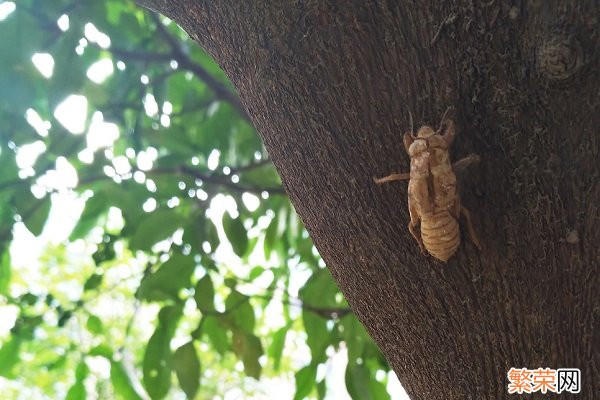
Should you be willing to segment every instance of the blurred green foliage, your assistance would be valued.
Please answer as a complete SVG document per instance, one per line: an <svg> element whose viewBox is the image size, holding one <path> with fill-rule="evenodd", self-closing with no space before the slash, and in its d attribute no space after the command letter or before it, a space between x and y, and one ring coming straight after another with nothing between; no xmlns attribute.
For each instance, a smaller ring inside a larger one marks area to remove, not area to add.
<svg viewBox="0 0 600 400"><path fill-rule="evenodd" d="M220 398L233 387L247 397L265 398L278 378L296 383L295 398L324 398L328 390L321 367L329 364L331 355L342 348L347 350L346 389L353 399L388 399L385 387L389 366L349 309L285 195L277 175L231 84L215 62L174 24L127 1L21 0L0 3L0 72L0 310L5 333L0 335L0 384L5 394L30 398ZM26 257L36 242L45 244L33 265L24 267ZM79 103L60 115L58 109L72 94ZM83 129L72 128L66 120L80 120ZM69 185L69 171L77 177ZM14 322L6 316L13 310ZM32 155L35 146L42 150Z"/></svg>

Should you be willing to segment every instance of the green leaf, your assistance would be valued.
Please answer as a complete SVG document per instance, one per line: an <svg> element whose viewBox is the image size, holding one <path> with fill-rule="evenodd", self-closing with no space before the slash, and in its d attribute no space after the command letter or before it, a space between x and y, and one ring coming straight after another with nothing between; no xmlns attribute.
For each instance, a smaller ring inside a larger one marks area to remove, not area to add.
<svg viewBox="0 0 600 400"><path fill-rule="evenodd" d="M114 389L115 393L126 400L142 400L142 398L135 388L133 380L125 367L122 362L111 361L111 368L110 377L112 385Z"/></svg>
<svg viewBox="0 0 600 400"><path fill-rule="evenodd" d="M300 297L305 304L310 305L318 305L318 307L337 307L336 295L339 291L332 278L330 272L326 269L320 269L312 275L304 286L299 292ZM325 319L305 308L302 313L303 322L307 333L307 343L311 351L313 362L323 362L326 356L325 351L332 338L331 332L328 331Z"/></svg>
<svg viewBox="0 0 600 400"><path fill-rule="evenodd" d="M77 34L74 29L70 29L67 33L61 36L60 46L53 52L53 57L55 61L54 73L49 82L49 88L48 97L51 107L55 107L70 94L75 93L79 93L82 86L86 80L85 74L85 70L88 65L85 60L72 50L77 42Z"/></svg>
<svg viewBox="0 0 600 400"><path fill-rule="evenodd" d="M230 216L228 212L223 213L223 228L227 237L231 244L234 252L240 257L243 257L246 252L248 245L248 240L247 233L240 218L239 217L235 219Z"/></svg>
<svg viewBox="0 0 600 400"><path fill-rule="evenodd" d="M66 400L82 400L87 398L84 383L85 378L89 375L89 369L84 361L81 361L78 365L75 372L75 382L68 391L66 396Z"/></svg>
<svg viewBox="0 0 600 400"><path fill-rule="evenodd" d="M220 239L219 238L217 229L215 225L212 221L208 221L205 225L206 233L206 240L207 240L211 247L211 252L214 252L217 248L220 243Z"/></svg>
<svg viewBox="0 0 600 400"><path fill-rule="evenodd" d="M370 375L369 371L364 364L358 364L349 362L347 365L345 376L346 387L353 400L373 400L369 387Z"/></svg>
<svg viewBox="0 0 600 400"><path fill-rule="evenodd" d="M384 383L377 381L372 375L368 382L371 395L374 400L390 400L390 395L388 392Z"/></svg>
<svg viewBox="0 0 600 400"><path fill-rule="evenodd" d="M64 369L68 359L67 354L70 355L70 353L66 353L62 355L43 365L43 367L47 369L49 371L55 371Z"/></svg>
<svg viewBox="0 0 600 400"><path fill-rule="evenodd" d="M292 245L296 245L301 238L302 226L300 219L295 212L290 212L288 218L288 223L285 232L287 236L288 243Z"/></svg>
<svg viewBox="0 0 600 400"><path fill-rule="evenodd" d="M355 362L358 358L362 358L365 345L365 342L370 342L368 335L358 320L354 315L350 315L340 321L344 328L343 335L348 351L348 356L349 362Z"/></svg>
<svg viewBox="0 0 600 400"><path fill-rule="evenodd" d="M253 333L255 322L255 317L253 308L249 303L249 298L234 289L226 300L225 304L228 320L230 320L235 327L249 333Z"/></svg>
<svg viewBox="0 0 600 400"><path fill-rule="evenodd" d="M91 356L101 356L106 358L110 360L113 356L113 351L111 347L105 344L99 344L91 349L88 353Z"/></svg>
<svg viewBox="0 0 600 400"><path fill-rule="evenodd" d="M201 312L214 311L214 290L212 281L209 275L207 274L199 280L195 288L194 297L197 307Z"/></svg>
<svg viewBox="0 0 600 400"><path fill-rule="evenodd" d="M327 330L326 320L307 310L303 310L302 315L303 322L307 336L307 344L311 351L312 359L313 363L323 362L326 358L325 351L331 340L331 333Z"/></svg>
<svg viewBox="0 0 600 400"><path fill-rule="evenodd" d="M205 316L203 320L203 330L207 335L209 340L213 347L220 355L224 355L225 353L230 347L228 335L228 331L219 322L218 317L212 316Z"/></svg>
<svg viewBox="0 0 600 400"><path fill-rule="evenodd" d="M317 368L315 364L311 364L306 366L301 369L295 374L296 388L296 392L294 396L294 400L301 400L308 396L314 387L316 382L316 378Z"/></svg>
<svg viewBox="0 0 600 400"><path fill-rule="evenodd" d="M97 334L101 334L103 331L103 325L102 321L98 317L94 315L90 315L87 320L86 325L87 330L92 333Z"/></svg>
<svg viewBox="0 0 600 400"><path fill-rule="evenodd" d="M31 103L36 95L36 89L35 80L42 78L32 67L30 60L32 55L43 45L44 37L43 29L39 29L39 21L30 13L23 8L19 7L0 24L0 58L3 67L0 76L0 93L10 93L10 96L4 96L0 101L0 106L8 105L13 112L22 114Z"/></svg>
<svg viewBox="0 0 600 400"><path fill-rule="evenodd" d="M260 266L253 267L249 274L249 279L252 280L256 279L257 278L265 272L265 268L264 268Z"/></svg>
<svg viewBox="0 0 600 400"><path fill-rule="evenodd" d="M110 204L108 196L103 191L96 191L92 197L86 200L85 207L77 223L73 229L69 237L70 242L79 238L83 238L96 224L99 218L108 208Z"/></svg>
<svg viewBox="0 0 600 400"><path fill-rule="evenodd" d="M19 362L19 352L22 340L20 337L13 335L8 341L4 343L0 350L0 375L10 379L14 378L13 369L15 365Z"/></svg>
<svg viewBox="0 0 600 400"><path fill-rule="evenodd" d="M57 324L58 327L64 327L69 320L73 317L73 310L64 310L63 308L62 313L60 310L58 314L59 314Z"/></svg>
<svg viewBox="0 0 600 400"><path fill-rule="evenodd" d="M223 283L225 287L226 287L233 290L237 287L238 282L236 278L228 277L226 278L225 278Z"/></svg>
<svg viewBox="0 0 600 400"><path fill-rule="evenodd" d="M233 329L233 349L237 356L242 360L244 367L244 371L247 375L256 379L259 379L262 367L259 362L259 358L263 355L263 349L259 338L254 335L241 330Z"/></svg>
<svg viewBox="0 0 600 400"><path fill-rule="evenodd" d="M143 378L144 384L148 393L152 399L161 399L165 397L171 387L172 356L170 348L170 342L172 338L179 318L181 314L181 307L175 306L165 306L159 313L159 322L155 331L149 340L145 350L143 361Z"/></svg>
<svg viewBox="0 0 600 400"><path fill-rule="evenodd" d="M140 285L138 293L138 298L150 301L157 301L170 299L177 300L181 289L191 286L190 278L195 268L195 264L193 257L176 254L158 268L156 272L150 274L143 279Z"/></svg>
<svg viewBox="0 0 600 400"><path fill-rule="evenodd" d="M11 266L10 253L6 248L2 253L0 257L0 295L6 294L10 283L11 277Z"/></svg>
<svg viewBox="0 0 600 400"><path fill-rule="evenodd" d="M192 248L192 252L197 253L202 253L202 244L205 239L205 226L207 222L203 214L202 216L193 217L189 223L184 227L183 242L189 244Z"/></svg>
<svg viewBox="0 0 600 400"><path fill-rule="evenodd" d="M264 247L265 259L269 259L272 251L274 248L277 240L278 234L278 227L277 218L273 218L269 224L269 225L265 231L264 243L263 246Z"/></svg>
<svg viewBox="0 0 600 400"><path fill-rule="evenodd" d="M317 383L317 390L318 398L319 400L323 400L325 399L326 391L326 383L325 379L322 379L321 381Z"/></svg>
<svg viewBox="0 0 600 400"><path fill-rule="evenodd" d="M49 214L51 206L51 198L47 195L42 199L37 201L33 204L26 205L27 209L21 216L25 225L32 234L37 237L41 234Z"/></svg>
<svg viewBox="0 0 600 400"><path fill-rule="evenodd" d="M16 154L11 151L0 151L0 171L2 171L2 174L0 174L0 184L4 184L8 182L13 182L18 179L18 175L19 169L16 163ZM4 143L0 143L0 144L4 145Z"/></svg>
<svg viewBox="0 0 600 400"><path fill-rule="evenodd" d="M200 364L193 342L188 342L176 350L173 355L173 366L181 387L189 399L193 399L195 396L199 387L200 377Z"/></svg>
<svg viewBox="0 0 600 400"><path fill-rule="evenodd" d="M104 234L101 242L97 244L97 250L92 254L92 258L97 267L104 262L113 260L116 256L116 252L114 246L115 243L118 238L114 235L108 234Z"/></svg>
<svg viewBox="0 0 600 400"><path fill-rule="evenodd" d="M180 159L184 157L190 157L198 154L198 149L194 142L187 137L186 130L182 129L179 127L172 127L168 129L162 129L158 131L148 131L143 133L147 138L149 142L155 145L166 148L173 154L177 155ZM189 87L184 90L189 91Z"/></svg>
<svg viewBox="0 0 600 400"><path fill-rule="evenodd" d="M300 257L301 262L305 262L313 265L318 258L313 253L313 243L310 237L302 238L304 237L299 237L296 241L296 245L297 253Z"/></svg>
<svg viewBox="0 0 600 400"><path fill-rule="evenodd" d="M22 305L26 305L30 306L35 304L38 300L40 298L32 293L28 292L20 296L19 301Z"/></svg>
<svg viewBox="0 0 600 400"><path fill-rule="evenodd" d="M85 282L83 288L84 291L87 291L95 289L100 286L101 283L103 279L103 274L99 274L95 273L90 276Z"/></svg>
<svg viewBox="0 0 600 400"><path fill-rule="evenodd" d="M270 346L268 352L269 357L273 360L274 365L273 367L275 371L279 371L280 363L285 343L285 339L289 328L288 326L284 326L275 332L272 337L272 341Z"/></svg>
<svg viewBox="0 0 600 400"><path fill-rule="evenodd" d="M139 224L130 242L130 248L134 250L141 250L150 251L152 246L156 243L172 235L177 229L181 227L185 220L182 216L177 213L175 209L161 209L152 213Z"/></svg>
<svg viewBox="0 0 600 400"><path fill-rule="evenodd" d="M78 380L70 387L65 398L65 400L84 400L88 397L86 397L86 392L85 387L83 382Z"/></svg>
<svg viewBox="0 0 600 400"><path fill-rule="evenodd" d="M321 307L334 307L338 306L336 299L336 295L339 291L328 269L322 268L315 272L309 279L304 286L299 292L300 298L305 302L312 305L317 305Z"/></svg>

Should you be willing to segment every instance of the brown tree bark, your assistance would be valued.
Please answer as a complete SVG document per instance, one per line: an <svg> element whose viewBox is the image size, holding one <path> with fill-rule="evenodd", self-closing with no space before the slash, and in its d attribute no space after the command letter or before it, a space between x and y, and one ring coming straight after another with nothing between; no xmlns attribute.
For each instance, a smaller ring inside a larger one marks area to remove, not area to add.
<svg viewBox="0 0 600 400"><path fill-rule="evenodd" d="M234 83L279 173L292 202L353 310L379 345L412 399L507 399L507 371L512 367L581 368L583 390L577 399L591 399L600 392L599 322L600 318L600 135L600 38L598 1L372 1L258 1L144 0L139 2L174 19L218 61ZM471 209L484 250L480 253L466 238L446 265L422 254L407 230L406 184L401 182L378 187L371 178L409 169L401 138L412 112L416 124L436 125L449 105L460 128L452 152L454 159L472 152L479 154L483 162L469 172L462 193L463 203Z"/></svg>

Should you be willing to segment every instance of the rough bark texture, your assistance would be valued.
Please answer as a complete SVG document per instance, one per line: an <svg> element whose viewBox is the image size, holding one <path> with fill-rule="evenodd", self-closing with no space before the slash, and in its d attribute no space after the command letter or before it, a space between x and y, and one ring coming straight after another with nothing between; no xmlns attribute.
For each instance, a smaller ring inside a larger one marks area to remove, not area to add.
<svg viewBox="0 0 600 400"><path fill-rule="evenodd" d="M599 3L595 1L449 1L241 1L143 0L144 4L173 18L218 61L234 83L269 152L296 209L349 303L384 353L412 399L506 399L506 373L510 367L574 367L582 369L583 391L577 399L591 399L600 392L599 320L600 316L600 156ZM482 157L481 165L468 174L462 193L463 203L471 209L485 251L479 252L465 238L456 255L445 265L423 255L407 230L406 184L401 182L377 187L371 177L409 169L401 135L408 127L409 110L417 124L437 125L446 107L453 106L459 134L451 152L455 159L473 151Z"/></svg>

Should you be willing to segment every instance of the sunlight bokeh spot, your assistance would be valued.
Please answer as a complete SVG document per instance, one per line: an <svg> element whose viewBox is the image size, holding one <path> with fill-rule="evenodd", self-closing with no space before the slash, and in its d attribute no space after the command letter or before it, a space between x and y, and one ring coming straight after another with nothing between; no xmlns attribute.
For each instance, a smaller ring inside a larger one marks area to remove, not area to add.
<svg viewBox="0 0 600 400"><path fill-rule="evenodd" d="M147 151L140 151L137 156L136 162L137 166L138 169L142 171L148 171L152 169L153 165L153 157L151 157L151 154Z"/></svg>
<svg viewBox="0 0 600 400"><path fill-rule="evenodd" d="M143 184L145 181L145 174L141 171L135 171L133 175L133 177L134 181L140 184Z"/></svg>
<svg viewBox="0 0 600 400"><path fill-rule="evenodd" d="M96 151L100 149L112 146L114 142L118 139L120 135L119 128L116 124L108 122L100 121L91 124L87 134L87 147L92 151Z"/></svg>
<svg viewBox="0 0 600 400"><path fill-rule="evenodd" d="M55 170L50 170L45 174L39 178L37 183L48 190L58 191L62 191L75 188L78 183L78 178L76 169L72 165L65 157L61 156L56 159Z"/></svg>
<svg viewBox="0 0 600 400"><path fill-rule="evenodd" d="M90 42L95 43L101 48L106 49L110 47L111 42L109 36L104 33L99 31L94 24L90 23L86 23L84 27L84 32L85 36Z"/></svg>
<svg viewBox="0 0 600 400"><path fill-rule="evenodd" d="M122 175L129 173L131 170L131 165L129 164L129 160L124 156L116 156L112 161L114 167L117 174Z"/></svg>
<svg viewBox="0 0 600 400"><path fill-rule="evenodd" d="M148 191L153 193L156 192L157 188L156 183L151 179L147 179L145 183L146 183L146 187Z"/></svg>
<svg viewBox="0 0 600 400"><path fill-rule="evenodd" d="M173 111L173 106L171 102L167 101L165 101L164 103L163 101L162 112L165 114L170 115Z"/></svg>
<svg viewBox="0 0 600 400"><path fill-rule="evenodd" d="M48 53L35 53L32 57L32 61L34 65L38 70L45 78L50 78L53 74L54 64L54 58Z"/></svg>
<svg viewBox="0 0 600 400"><path fill-rule="evenodd" d="M79 134L84 133L87 115L88 102L86 97L79 95L70 95L56 107L54 114L55 118L69 131L74 134Z"/></svg>
<svg viewBox="0 0 600 400"><path fill-rule="evenodd" d="M253 212L257 210L260 204L260 200L258 197L253 194L246 192L245 191L242 195L242 200L246 208L251 212Z"/></svg>
<svg viewBox="0 0 600 400"><path fill-rule="evenodd" d="M147 115L151 117L155 117L158 113L158 105L153 95L149 93L147 93L143 101L144 107Z"/></svg>
<svg viewBox="0 0 600 400"><path fill-rule="evenodd" d="M163 114L160 118L160 122L163 127L167 128L169 127L171 123L169 115Z"/></svg>
<svg viewBox="0 0 600 400"><path fill-rule="evenodd" d="M19 314L20 310L16 305L4 305L0 307L0 321L2 321L2 324L0 324L0 338L3 338L8 335L10 331L13 327Z"/></svg>
<svg viewBox="0 0 600 400"><path fill-rule="evenodd" d="M142 208L145 212L151 212L155 210L157 206L157 203L155 199L153 198L149 198L143 203Z"/></svg>
<svg viewBox="0 0 600 400"><path fill-rule="evenodd" d="M180 199L177 197L173 197L167 201L167 205L169 208L173 208L179 206L180 202Z"/></svg>
<svg viewBox="0 0 600 400"><path fill-rule="evenodd" d="M64 32L68 30L70 25L69 22L69 16L65 14L64 14L57 20L57 24L60 30Z"/></svg>
<svg viewBox="0 0 600 400"><path fill-rule="evenodd" d="M25 117L27 121L36 131L40 136L45 137L48 135L48 131L51 127L51 123L48 121L44 121L34 109L30 108L25 112Z"/></svg>
<svg viewBox="0 0 600 400"><path fill-rule="evenodd" d="M104 58L91 65L88 69L86 74L89 79L96 84L100 84L104 82L107 78L113 74L114 70L112 59Z"/></svg>
<svg viewBox="0 0 600 400"><path fill-rule="evenodd" d="M207 166L209 170L214 171L218 167L220 154L221 154L219 150L215 149L213 149L209 155L207 163Z"/></svg>
<svg viewBox="0 0 600 400"><path fill-rule="evenodd" d="M201 189L197 189L196 192L196 196L199 200L204 201L205 201L209 198L208 193Z"/></svg>
<svg viewBox="0 0 600 400"><path fill-rule="evenodd" d="M89 164L93 163L94 159L94 151L88 148L86 148L79 152L77 155L78 160L85 164Z"/></svg>
<svg viewBox="0 0 600 400"><path fill-rule="evenodd" d="M88 42L85 38L81 38L79 41L79 44L76 46L75 50L76 54L81 55L83 54L88 44Z"/></svg>
<svg viewBox="0 0 600 400"><path fill-rule="evenodd" d="M16 8L16 6L14 2L2 2L4 3L0 3L0 21L1 21L7 18Z"/></svg>
<svg viewBox="0 0 600 400"><path fill-rule="evenodd" d="M17 166L21 169L27 169L33 167L38 157L46 151L46 145L41 141L39 140L32 143L26 144L19 147L16 156L16 160Z"/></svg>

